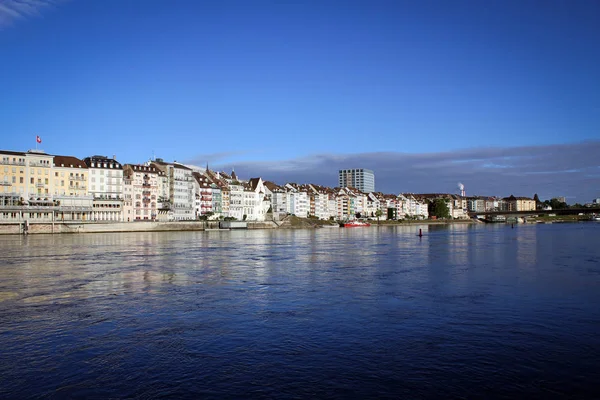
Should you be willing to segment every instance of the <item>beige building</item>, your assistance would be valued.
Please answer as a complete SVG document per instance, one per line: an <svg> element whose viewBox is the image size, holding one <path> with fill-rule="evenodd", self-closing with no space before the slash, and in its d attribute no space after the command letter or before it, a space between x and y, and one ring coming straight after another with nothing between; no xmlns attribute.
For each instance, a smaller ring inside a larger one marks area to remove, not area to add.
<svg viewBox="0 0 600 400"><path fill-rule="evenodd" d="M21 204L26 196L26 192L28 187L26 170L25 153L0 150L0 206L13 206Z"/></svg>
<svg viewBox="0 0 600 400"><path fill-rule="evenodd" d="M54 182L53 187L53 195L72 196L86 196L88 193L88 167L83 161L75 157L55 155L53 163L52 174Z"/></svg>
<svg viewBox="0 0 600 400"><path fill-rule="evenodd" d="M26 192L24 198L29 205L50 205L53 203L52 198L54 180L51 174L53 163L53 156L46 153L40 150L29 150L25 155L26 170L25 172Z"/></svg>
<svg viewBox="0 0 600 400"><path fill-rule="evenodd" d="M516 197L512 195L503 199L507 205L508 211L536 211L536 203L533 199L525 197Z"/></svg>

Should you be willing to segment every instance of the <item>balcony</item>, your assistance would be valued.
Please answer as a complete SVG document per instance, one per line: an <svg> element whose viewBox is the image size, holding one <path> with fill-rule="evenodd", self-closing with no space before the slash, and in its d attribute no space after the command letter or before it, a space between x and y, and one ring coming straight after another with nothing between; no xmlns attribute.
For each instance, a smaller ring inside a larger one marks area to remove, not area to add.
<svg viewBox="0 0 600 400"><path fill-rule="evenodd" d="M32 160L29 164L30 167L39 167L50 168L51 166L51 164L42 163L38 162L33 162Z"/></svg>
<svg viewBox="0 0 600 400"><path fill-rule="evenodd" d="M72 181L86 181L87 179L85 177L81 176L69 176L69 180Z"/></svg>
<svg viewBox="0 0 600 400"><path fill-rule="evenodd" d="M26 165L24 161L14 161L4 160L0 160L0 164L3 165L9 165L20 166L24 166Z"/></svg>
<svg viewBox="0 0 600 400"><path fill-rule="evenodd" d="M0 182L0 186L12 186L12 183L8 182Z"/></svg>
<svg viewBox="0 0 600 400"><path fill-rule="evenodd" d="M42 188L46 185L43 183L37 183L34 185L38 188Z"/></svg>

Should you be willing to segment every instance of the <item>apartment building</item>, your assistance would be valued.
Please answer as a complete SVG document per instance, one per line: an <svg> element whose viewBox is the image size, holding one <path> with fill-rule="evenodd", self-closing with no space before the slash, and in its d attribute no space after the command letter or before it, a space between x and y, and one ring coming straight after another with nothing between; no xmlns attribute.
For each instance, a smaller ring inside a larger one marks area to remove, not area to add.
<svg viewBox="0 0 600 400"><path fill-rule="evenodd" d="M97 155L83 159L88 168L88 193L93 196L93 206L94 210L92 216L95 221L113 221L111 222L123 221L123 166L114 158L109 158L105 156Z"/></svg>
<svg viewBox="0 0 600 400"><path fill-rule="evenodd" d="M355 188L359 190L364 193L375 192L375 176L373 170L363 169L342 169L344 170L339 170L338 175L339 179L338 183L339 187L344 187Z"/></svg>
<svg viewBox="0 0 600 400"><path fill-rule="evenodd" d="M131 188L131 216L127 215L126 221L135 220L156 220L158 216L158 171L155 166L147 165L125 164L123 168L124 179L129 181Z"/></svg>
<svg viewBox="0 0 600 400"><path fill-rule="evenodd" d="M0 206L17 206L23 203L27 197L28 186L25 153L0 150Z"/></svg>

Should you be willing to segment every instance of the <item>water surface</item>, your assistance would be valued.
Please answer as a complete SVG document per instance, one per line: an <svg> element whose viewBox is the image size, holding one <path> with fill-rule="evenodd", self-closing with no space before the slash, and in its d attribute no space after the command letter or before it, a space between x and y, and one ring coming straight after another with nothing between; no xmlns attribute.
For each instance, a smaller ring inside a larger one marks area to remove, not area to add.
<svg viewBox="0 0 600 400"><path fill-rule="evenodd" d="M502 225L396 226L347 229L236 231L10 236L0 237L0 398L351 398L600 398L600 223L506 226ZM420 227L425 237L415 236Z"/></svg>

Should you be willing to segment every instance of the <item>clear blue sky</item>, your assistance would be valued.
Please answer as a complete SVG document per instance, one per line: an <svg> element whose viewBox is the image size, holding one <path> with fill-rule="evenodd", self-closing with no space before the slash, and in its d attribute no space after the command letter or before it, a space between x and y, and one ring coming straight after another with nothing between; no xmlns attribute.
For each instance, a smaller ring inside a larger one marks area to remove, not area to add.
<svg viewBox="0 0 600 400"><path fill-rule="evenodd" d="M77 0L58 2L32 10L18 9L14 0L0 0L0 130L3 150L25 150L35 146L35 135L41 135L46 152L84 157L94 154L116 155L121 162L143 162L154 154L168 161L201 160L228 163L286 160L318 154L351 154L371 152L434 153L481 147L507 147L569 143L600 139L600 2L592 0L564 1L260 1Z"/></svg>

